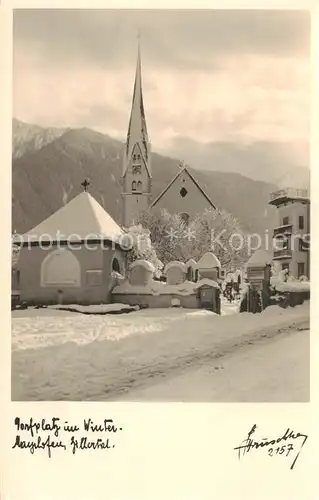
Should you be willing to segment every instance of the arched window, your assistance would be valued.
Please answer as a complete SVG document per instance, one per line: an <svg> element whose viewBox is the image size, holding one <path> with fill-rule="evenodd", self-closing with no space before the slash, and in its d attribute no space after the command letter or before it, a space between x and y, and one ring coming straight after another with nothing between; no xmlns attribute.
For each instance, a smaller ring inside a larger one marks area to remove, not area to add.
<svg viewBox="0 0 319 500"><path fill-rule="evenodd" d="M45 287L48 286L56 286L63 285L63 287L72 286L80 286L81 278L81 273L80 264L76 256L70 251L66 249L56 250L45 257L41 266L41 286Z"/></svg>
<svg viewBox="0 0 319 500"><path fill-rule="evenodd" d="M121 273L120 265L118 259L116 258L114 258L112 262L112 271L114 271L118 273Z"/></svg>
<svg viewBox="0 0 319 500"><path fill-rule="evenodd" d="M141 192L142 190L142 183L143 182L139 181L137 183L137 191Z"/></svg>
<svg viewBox="0 0 319 500"><path fill-rule="evenodd" d="M132 191L136 191L137 187L137 185L136 181L133 181L132 184Z"/></svg>
<svg viewBox="0 0 319 500"><path fill-rule="evenodd" d="M141 155L139 153L137 156L138 161L139 160L141 159Z"/></svg>
<svg viewBox="0 0 319 500"><path fill-rule="evenodd" d="M189 214L185 213L181 213L180 216L181 220L183 221L185 225L188 225L189 221Z"/></svg>
<svg viewBox="0 0 319 500"><path fill-rule="evenodd" d="M136 159L136 154L134 154L133 157L133 161L137 160Z"/></svg>

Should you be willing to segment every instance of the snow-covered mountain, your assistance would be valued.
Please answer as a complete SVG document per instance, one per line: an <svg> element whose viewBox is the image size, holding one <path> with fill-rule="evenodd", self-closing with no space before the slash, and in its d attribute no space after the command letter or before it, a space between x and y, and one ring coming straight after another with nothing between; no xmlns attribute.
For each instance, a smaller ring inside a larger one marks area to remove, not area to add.
<svg viewBox="0 0 319 500"><path fill-rule="evenodd" d="M58 128L52 127L48 128L44 128L37 125L29 124L18 120L14 118L12 123L13 131L12 138L13 136L12 147L12 155L14 159L21 157L27 152L39 150L45 145L50 143L57 138L61 137L62 134L66 132L67 128Z"/></svg>
<svg viewBox="0 0 319 500"><path fill-rule="evenodd" d="M82 189L81 183L85 177L90 179L90 192L104 207L117 222L121 220L121 182L123 143L108 136L86 128L76 129L48 129L26 124L22 124L14 120L12 187L12 219L13 229L23 232L35 226L79 193ZM223 162L219 161L218 166L221 171L200 170L192 168L196 163L190 164L191 171L200 184L218 207L226 210L237 218L245 231L262 232L275 224L276 216L275 209L269 205L270 192L276 189L276 185L265 182L253 180L237 173L223 171ZM179 169L179 161L153 152L152 159L153 177L152 181L153 199L165 188Z"/></svg>

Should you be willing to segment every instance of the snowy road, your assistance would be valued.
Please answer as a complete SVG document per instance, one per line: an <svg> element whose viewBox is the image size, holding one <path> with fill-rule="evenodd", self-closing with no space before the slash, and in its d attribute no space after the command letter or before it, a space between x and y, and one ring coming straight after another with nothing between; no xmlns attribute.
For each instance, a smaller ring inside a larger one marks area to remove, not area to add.
<svg viewBox="0 0 319 500"><path fill-rule="evenodd" d="M62 400L92 401L139 400L209 401L226 399L233 401L258 401L264 398L268 401L285 401L308 400L309 346L309 303L285 310L271 306L261 314L227 314L219 316L205 310L151 309L120 315L97 316L57 311L26 311L12 314L12 399L25 401ZM297 381L300 386L299 390L293 388L285 393L284 388L291 388L286 379ZM253 390L254 379L260 379L259 388ZM262 393L263 380L269 384Z"/></svg>
<svg viewBox="0 0 319 500"><path fill-rule="evenodd" d="M308 402L310 385L309 373L310 331L289 331L289 333L260 342L256 345L245 345L243 348L213 362L204 362L200 367L184 369L181 373L168 377L161 381L140 389L134 390L117 399L128 401L152 401L235 402Z"/></svg>

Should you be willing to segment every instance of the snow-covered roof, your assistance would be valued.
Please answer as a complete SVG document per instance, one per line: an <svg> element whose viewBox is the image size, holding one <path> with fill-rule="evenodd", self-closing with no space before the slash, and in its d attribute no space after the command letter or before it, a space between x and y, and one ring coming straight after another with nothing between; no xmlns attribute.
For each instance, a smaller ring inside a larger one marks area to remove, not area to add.
<svg viewBox="0 0 319 500"><path fill-rule="evenodd" d="M197 265L197 269L206 269L217 268L221 268L221 266L220 262L216 256L211 252L206 252L201 258L198 262Z"/></svg>
<svg viewBox="0 0 319 500"><path fill-rule="evenodd" d="M147 270L154 273L155 272L155 268L152 263L146 260L140 259L139 260L135 260L131 265L130 268L132 269L136 267L143 267Z"/></svg>
<svg viewBox="0 0 319 500"><path fill-rule="evenodd" d="M204 278L200 280L195 284L194 289L195 289L202 288L200 287L207 285L205 286L210 286L215 288L219 288L219 287L218 283L213 280L206 278Z"/></svg>
<svg viewBox="0 0 319 500"><path fill-rule="evenodd" d="M87 192L82 192L68 203L24 235L24 241L65 241L69 239L72 241L106 239L117 242L124 232L92 195Z"/></svg>
<svg viewBox="0 0 319 500"><path fill-rule="evenodd" d="M259 249L251 256L246 265L246 267L262 267L267 265L271 265L272 261L272 259L269 253L262 249Z"/></svg>
<svg viewBox="0 0 319 500"><path fill-rule="evenodd" d="M179 268L185 273L187 272L187 266L185 263L178 261L171 261L165 266L164 270L164 274L170 269L174 267L178 267Z"/></svg>
<svg viewBox="0 0 319 500"><path fill-rule="evenodd" d="M186 264L187 267L190 267L195 268L197 264L197 262L193 259L192 258L188 260Z"/></svg>

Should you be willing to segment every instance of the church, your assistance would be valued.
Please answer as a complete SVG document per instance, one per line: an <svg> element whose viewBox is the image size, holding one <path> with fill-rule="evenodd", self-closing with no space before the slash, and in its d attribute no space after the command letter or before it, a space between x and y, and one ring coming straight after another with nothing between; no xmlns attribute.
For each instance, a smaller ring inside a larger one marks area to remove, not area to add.
<svg viewBox="0 0 319 500"><path fill-rule="evenodd" d="M139 213L150 209L155 210L165 209L169 212L174 214L178 213L186 223L193 217L207 209L216 209L215 205L199 184L186 166L181 166L180 170L160 194L153 201L152 187L151 145L148 134L144 104L143 99L140 46L138 46L138 52L134 87L132 105L126 142L123 160L122 185L122 226L127 227L138 217Z"/></svg>
<svg viewBox="0 0 319 500"><path fill-rule="evenodd" d="M197 214L216 207L198 183L187 167L183 166L177 174L155 200L152 199L152 182L151 149L147 129L142 90L140 47L138 49L137 64L131 112L123 160L122 183L122 209L123 219L118 225L87 190L89 182L83 181L84 191L78 195L45 220L25 234L20 248L19 265L21 300L29 304L72 303L93 304L110 302L112 290L117 282L116 274L127 276L127 249L121 243L121 239L125 234L124 228L129 227L142 211L165 209L174 214L178 213L186 223Z"/></svg>

